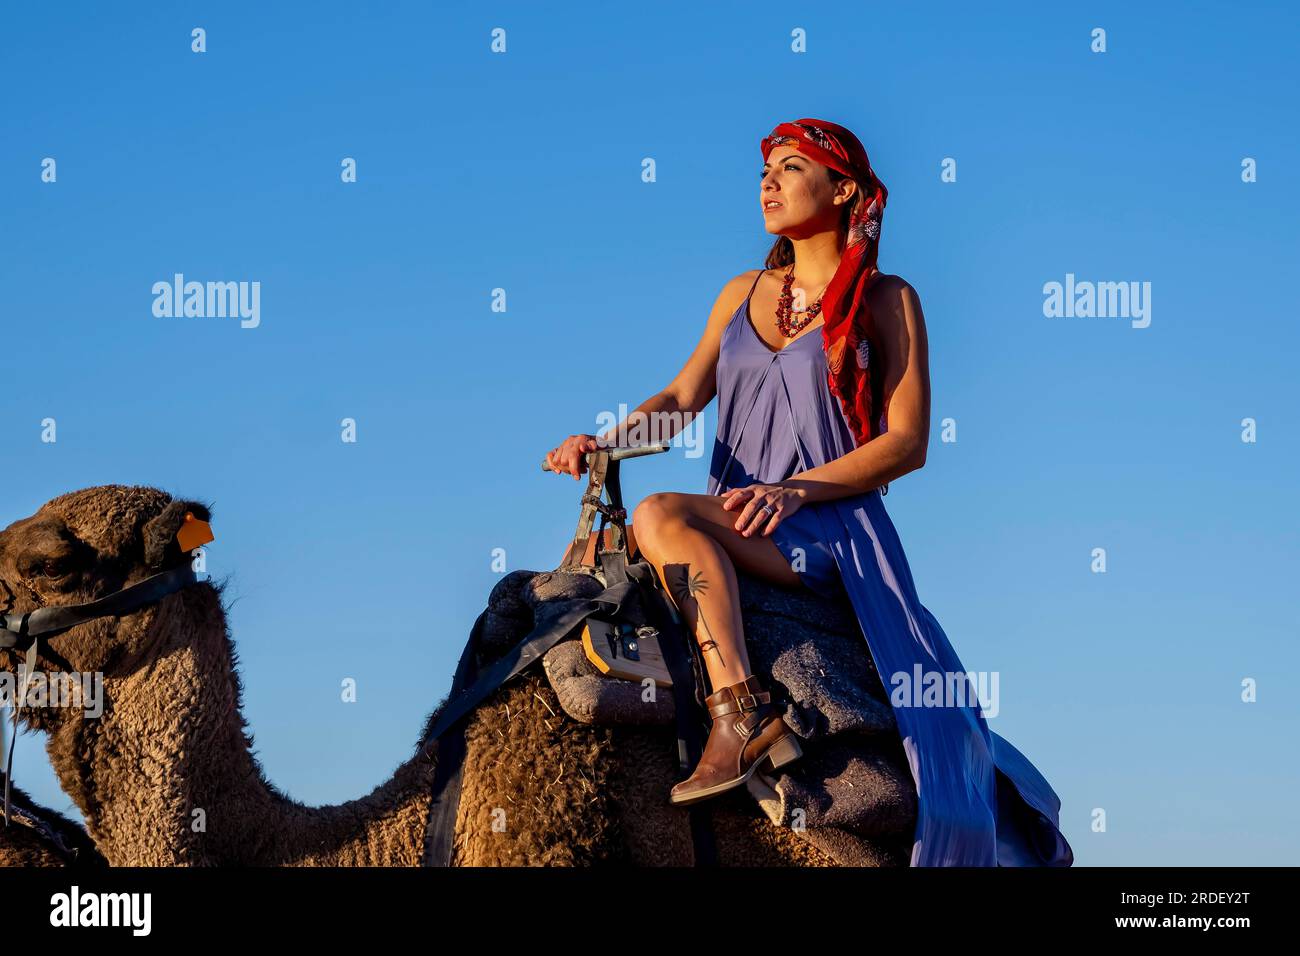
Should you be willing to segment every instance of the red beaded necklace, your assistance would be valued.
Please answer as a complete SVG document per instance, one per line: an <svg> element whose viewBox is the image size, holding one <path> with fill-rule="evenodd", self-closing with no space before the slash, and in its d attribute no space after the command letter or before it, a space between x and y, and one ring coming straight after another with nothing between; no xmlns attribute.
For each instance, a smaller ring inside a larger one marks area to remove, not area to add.
<svg viewBox="0 0 1300 956"><path fill-rule="evenodd" d="M800 319L791 318L796 311L791 308L793 300L792 287L794 276L793 265L784 277L782 291L778 300L777 311L777 322L779 330L787 338L792 338L814 321L821 310L821 300L824 288L812 305L807 310L799 310Z"/></svg>

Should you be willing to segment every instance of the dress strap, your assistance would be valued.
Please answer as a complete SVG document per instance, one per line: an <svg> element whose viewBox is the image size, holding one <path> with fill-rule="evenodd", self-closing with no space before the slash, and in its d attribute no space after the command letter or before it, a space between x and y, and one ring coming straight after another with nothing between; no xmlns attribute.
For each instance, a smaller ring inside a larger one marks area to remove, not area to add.
<svg viewBox="0 0 1300 956"><path fill-rule="evenodd" d="M750 299L759 279L764 275L767 270L765 267L764 269L760 270L759 275L755 279L746 297L746 303Z"/></svg>

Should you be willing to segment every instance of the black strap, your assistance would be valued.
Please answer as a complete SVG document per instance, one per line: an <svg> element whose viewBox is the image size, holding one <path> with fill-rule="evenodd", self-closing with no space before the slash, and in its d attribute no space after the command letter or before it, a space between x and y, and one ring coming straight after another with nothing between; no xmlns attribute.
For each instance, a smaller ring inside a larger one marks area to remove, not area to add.
<svg viewBox="0 0 1300 956"><path fill-rule="evenodd" d="M629 582L610 587L593 598L576 601L574 606L556 618L539 625L512 650L482 669L470 685L460 692L450 697L422 746L426 754L433 742L506 682L537 661L554 645L565 638L588 616L612 620L621 615L627 616L629 602L636 600L638 590L635 584Z"/></svg>
<svg viewBox="0 0 1300 956"><path fill-rule="evenodd" d="M626 550L618 549L607 552L597 552L597 558L606 582L611 585L625 583L629 580Z"/></svg>
<svg viewBox="0 0 1300 956"><path fill-rule="evenodd" d="M0 614L0 648L28 647L32 638L52 636L76 626L102 617L124 615L198 581L192 566L187 563L176 568L152 576L103 598L83 604L40 608L20 615Z"/></svg>
<svg viewBox="0 0 1300 956"><path fill-rule="evenodd" d="M454 849L454 835L462 785L463 763L466 751L464 733L466 721L462 718L453 724L436 742L436 747L431 753L437 760L431 785L432 797L426 824L424 855L424 866L450 867ZM477 676L481 632L488 612L486 608L476 619L454 675L449 698L461 695Z"/></svg>

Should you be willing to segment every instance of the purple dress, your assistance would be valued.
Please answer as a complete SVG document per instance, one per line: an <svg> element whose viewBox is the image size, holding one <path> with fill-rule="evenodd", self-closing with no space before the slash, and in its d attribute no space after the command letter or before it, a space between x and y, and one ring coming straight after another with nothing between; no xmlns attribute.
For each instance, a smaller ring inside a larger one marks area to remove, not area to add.
<svg viewBox="0 0 1300 956"><path fill-rule="evenodd" d="M921 689L903 695L903 677L924 687L926 676L936 675L941 693L950 676L966 673L938 622L920 602L898 537L878 490L805 505L778 525L770 537L808 588L826 597L848 595L891 702L918 795L918 817L911 857L912 866L1069 866L1074 855L1058 826L1060 802L1050 785L1024 755L988 727L977 701L971 706L959 697L922 706ZM714 495L757 482L773 483L846 455L858 446L829 387L821 328L803 332L780 352L773 352L759 337L748 314L753 287L722 333L717 370L718 424L707 492Z"/></svg>

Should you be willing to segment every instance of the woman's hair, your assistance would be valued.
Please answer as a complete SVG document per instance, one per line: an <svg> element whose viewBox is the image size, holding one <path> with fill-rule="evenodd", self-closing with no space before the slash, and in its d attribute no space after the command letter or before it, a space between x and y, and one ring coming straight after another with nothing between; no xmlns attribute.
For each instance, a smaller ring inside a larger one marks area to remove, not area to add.
<svg viewBox="0 0 1300 956"><path fill-rule="evenodd" d="M775 269L791 265L794 261L793 244L787 236L778 236L766 257L765 268ZM849 222L855 209L864 201L869 201L867 191L863 183L858 182L854 198L844 205L839 226L839 245L842 249L847 239ZM825 166L831 183L835 184L848 177L836 170Z"/></svg>

